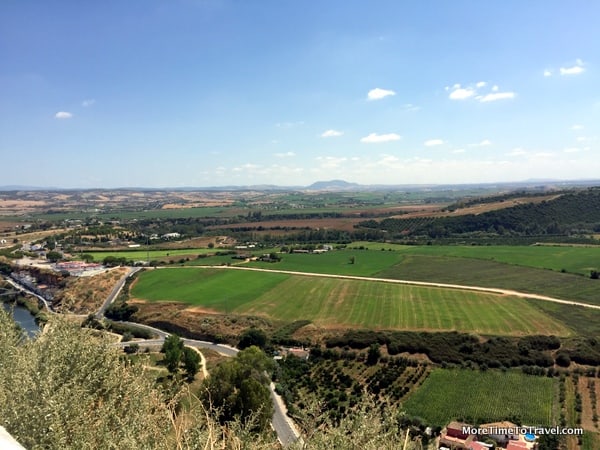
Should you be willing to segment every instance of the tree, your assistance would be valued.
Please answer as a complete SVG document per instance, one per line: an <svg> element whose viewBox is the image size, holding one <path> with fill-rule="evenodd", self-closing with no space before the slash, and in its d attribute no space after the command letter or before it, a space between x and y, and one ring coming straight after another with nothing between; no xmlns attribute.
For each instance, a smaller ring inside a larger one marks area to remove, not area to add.
<svg viewBox="0 0 600 450"><path fill-rule="evenodd" d="M82 254L81 257L82 260L87 263L90 263L94 261L94 259L93 255L89 254Z"/></svg>
<svg viewBox="0 0 600 450"><path fill-rule="evenodd" d="M375 343L373 343L369 348L366 361L367 365L371 366L377 364L378 361L381 356L380 348L379 344Z"/></svg>
<svg viewBox="0 0 600 450"><path fill-rule="evenodd" d="M590 278L593 279L599 279L600 277L600 272L596 270L591 270L590 274Z"/></svg>
<svg viewBox="0 0 600 450"><path fill-rule="evenodd" d="M189 347L183 347L183 363L186 374L188 381L192 381L199 370L200 366L201 359L199 354L196 350Z"/></svg>
<svg viewBox="0 0 600 450"><path fill-rule="evenodd" d="M55 251L51 251L46 254L46 259L54 263L62 259L62 257L63 257L61 253Z"/></svg>
<svg viewBox="0 0 600 450"><path fill-rule="evenodd" d="M214 408L219 412L218 419L223 424L238 419L244 422L250 420L255 430L265 430L273 414L273 407L268 386L270 380L267 374L274 369L274 361L268 357L255 345L239 352L236 358L224 362L211 372L211 376L203 382L203 387L200 397L206 408Z"/></svg>
<svg viewBox="0 0 600 450"><path fill-rule="evenodd" d="M164 362L169 372L174 375L178 374L179 367L183 356L184 344L180 337L174 334L166 338L161 349L161 353L165 353Z"/></svg>
<svg viewBox="0 0 600 450"><path fill-rule="evenodd" d="M249 347L254 346L264 349L267 343L267 338L266 333L262 330L258 328L253 327L244 331L241 335L240 340L238 343L238 348L242 350Z"/></svg>
<svg viewBox="0 0 600 450"><path fill-rule="evenodd" d="M557 353L556 358L556 364L561 367L569 367L571 361L570 357L568 353L563 351L561 351Z"/></svg>

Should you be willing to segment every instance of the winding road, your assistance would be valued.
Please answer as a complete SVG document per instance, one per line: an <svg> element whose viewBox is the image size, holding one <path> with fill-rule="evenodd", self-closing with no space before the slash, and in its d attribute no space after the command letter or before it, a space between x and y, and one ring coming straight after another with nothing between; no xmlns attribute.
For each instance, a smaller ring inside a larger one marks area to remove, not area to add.
<svg viewBox="0 0 600 450"><path fill-rule="evenodd" d="M274 408L274 413L271 422L273 428L277 435L278 439L283 446L289 445L301 438L300 434L292 421L287 414L287 410L281 397L275 391L275 385L271 382L269 389ZM115 345L123 348L132 344L137 344L141 347L145 347L162 346L164 340L169 334L157 328L133 322L120 322L150 331L160 337L157 338L138 341L120 342ZM182 338L184 345L197 349L201 348L213 350L228 357L235 357L240 350L224 344L218 344L206 341L202 341ZM207 376L205 361L203 364L203 373Z"/></svg>

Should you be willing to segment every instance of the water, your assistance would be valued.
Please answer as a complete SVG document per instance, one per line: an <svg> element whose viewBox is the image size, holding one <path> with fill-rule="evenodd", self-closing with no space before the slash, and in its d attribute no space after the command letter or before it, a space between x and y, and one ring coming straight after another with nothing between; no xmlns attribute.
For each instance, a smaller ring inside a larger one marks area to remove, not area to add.
<svg viewBox="0 0 600 450"><path fill-rule="evenodd" d="M7 312L13 310L13 317L16 322L27 332L30 337L34 336L39 330L39 326L37 324L33 315L25 308L21 306L11 304L2 302L2 306Z"/></svg>

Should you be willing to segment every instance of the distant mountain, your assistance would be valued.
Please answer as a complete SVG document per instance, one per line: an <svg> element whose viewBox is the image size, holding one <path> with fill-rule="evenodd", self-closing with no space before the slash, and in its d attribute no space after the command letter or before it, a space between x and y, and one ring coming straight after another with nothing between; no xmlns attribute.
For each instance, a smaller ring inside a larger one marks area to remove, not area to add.
<svg viewBox="0 0 600 450"><path fill-rule="evenodd" d="M343 180L332 180L328 181L318 181L305 188L308 190L346 190L363 188L363 186L359 184L355 183L351 183Z"/></svg>

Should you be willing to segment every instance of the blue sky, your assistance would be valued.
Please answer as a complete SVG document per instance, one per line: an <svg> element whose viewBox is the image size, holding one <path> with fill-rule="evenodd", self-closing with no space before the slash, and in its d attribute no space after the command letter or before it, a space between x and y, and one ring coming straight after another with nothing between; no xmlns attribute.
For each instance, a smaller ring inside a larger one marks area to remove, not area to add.
<svg viewBox="0 0 600 450"><path fill-rule="evenodd" d="M0 2L0 184L72 187L163 187L265 184L300 185L335 178L366 184L472 183L554 178L563 179L600 178L600 26L600 3L588 1L318 1L248 0L28 1L8 0Z"/></svg>

